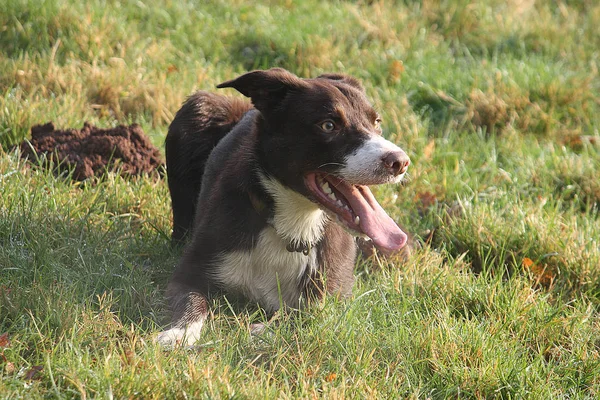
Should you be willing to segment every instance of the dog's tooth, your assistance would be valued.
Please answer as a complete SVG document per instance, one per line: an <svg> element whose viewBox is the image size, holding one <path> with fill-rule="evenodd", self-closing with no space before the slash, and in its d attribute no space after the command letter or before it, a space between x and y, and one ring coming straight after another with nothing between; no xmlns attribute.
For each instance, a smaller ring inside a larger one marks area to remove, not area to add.
<svg viewBox="0 0 600 400"><path fill-rule="evenodd" d="M328 196L331 200L336 201L337 199L334 193L332 192L328 194Z"/></svg>
<svg viewBox="0 0 600 400"><path fill-rule="evenodd" d="M332 193L332 191L328 183L329 182L325 182L321 184L322 190L323 188L324 193L328 194Z"/></svg>
<svg viewBox="0 0 600 400"><path fill-rule="evenodd" d="M359 225L360 221L360 217L359 216L355 216L354 221L355 224L358 225Z"/></svg>
<svg viewBox="0 0 600 400"><path fill-rule="evenodd" d="M344 203L340 200L338 199L336 203L337 205L341 207L345 207Z"/></svg>

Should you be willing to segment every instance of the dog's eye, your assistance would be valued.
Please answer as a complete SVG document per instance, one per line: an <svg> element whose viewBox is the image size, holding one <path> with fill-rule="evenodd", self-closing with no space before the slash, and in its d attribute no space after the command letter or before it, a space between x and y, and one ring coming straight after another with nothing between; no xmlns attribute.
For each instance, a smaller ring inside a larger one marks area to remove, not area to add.
<svg viewBox="0 0 600 400"><path fill-rule="evenodd" d="M335 126L334 122L330 120L326 120L320 124L320 128L325 132L331 132L335 130Z"/></svg>
<svg viewBox="0 0 600 400"><path fill-rule="evenodd" d="M381 126L381 122L382 122L381 118L377 118L375 121L375 123L374 123L376 128L380 128Z"/></svg>

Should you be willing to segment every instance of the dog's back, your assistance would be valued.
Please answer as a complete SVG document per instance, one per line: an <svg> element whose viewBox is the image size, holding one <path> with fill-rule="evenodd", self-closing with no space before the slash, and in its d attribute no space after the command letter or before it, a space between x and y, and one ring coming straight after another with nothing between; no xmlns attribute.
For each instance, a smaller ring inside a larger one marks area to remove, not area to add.
<svg viewBox="0 0 600 400"><path fill-rule="evenodd" d="M172 239L173 243L181 243L190 231L196 214L196 201L201 188L201 183L207 159L211 152L218 143L241 119L246 112L253 107L250 103L240 99L199 91L188 98L176 115L169 128L165 143L168 175L168 183L172 201L173 217L173 226Z"/></svg>

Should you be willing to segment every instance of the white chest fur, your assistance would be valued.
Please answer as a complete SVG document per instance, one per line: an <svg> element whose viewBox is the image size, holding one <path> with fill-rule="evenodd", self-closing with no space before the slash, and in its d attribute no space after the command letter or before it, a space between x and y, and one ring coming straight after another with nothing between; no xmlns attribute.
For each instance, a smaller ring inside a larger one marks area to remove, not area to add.
<svg viewBox="0 0 600 400"><path fill-rule="evenodd" d="M307 256L300 252L290 252L285 247L290 243L316 243L322 238L324 226L328 217L317 205L298 193L286 187L274 179L261 176L261 183L274 201L274 213L270 225L261 231L253 249L245 251L234 251L222 255L216 265L217 274L216 278L225 289L239 292L269 310L277 310L282 302L290 307L297 307L301 294L300 282L305 274L314 271L317 267L316 251L312 249Z"/></svg>
<svg viewBox="0 0 600 400"><path fill-rule="evenodd" d="M289 242L293 242L316 243L322 236L325 223L329 217L313 202L295 191L288 188L275 179L261 176L261 182L266 190L272 197L274 201L274 214L271 222L278 235Z"/></svg>
<svg viewBox="0 0 600 400"><path fill-rule="evenodd" d="M251 251L235 251L223 254L218 262L216 278L226 290L240 293L270 311L279 310L281 302L293 308L298 306L301 293L300 283L305 273L312 271L316 268L316 251L312 251L307 255L297 252L289 252L286 248L286 243L279 237L274 228L269 226L261 231L255 246Z"/></svg>

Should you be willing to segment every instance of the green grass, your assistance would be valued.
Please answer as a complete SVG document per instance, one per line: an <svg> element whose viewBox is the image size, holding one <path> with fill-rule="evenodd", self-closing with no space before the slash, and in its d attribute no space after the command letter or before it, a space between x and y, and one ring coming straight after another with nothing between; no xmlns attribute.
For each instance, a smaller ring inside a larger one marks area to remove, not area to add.
<svg viewBox="0 0 600 400"><path fill-rule="evenodd" d="M267 1L259 5L243 1L48 1L5 0L0 18L0 398L596 398L600 397L600 52L600 5L593 1L296 1ZM380 187L375 193L392 216L428 243L405 262L396 259L359 261L353 298L342 301L330 297L299 312L283 314L264 337L250 337L248 325L265 318L258 309L230 306L226 298L215 299L214 312L196 349L164 351L151 340L168 319L162 294L179 253L169 248L170 208L166 182L159 178L124 179L115 175L80 184L25 165L12 146L27 138L32 125L52 121L60 128L83 126L84 120L103 127L138 122L160 147L169 123L185 97L197 89L207 89L248 69L281 66L307 78L323 72L344 72L360 78L383 117L386 135L407 149L413 162L410 182L400 187Z"/></svg>

